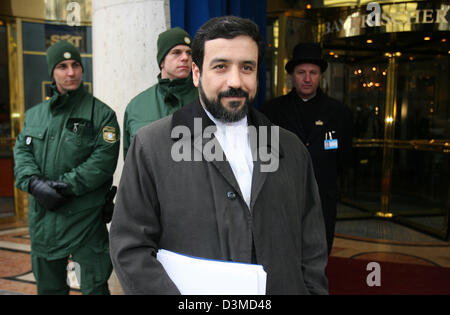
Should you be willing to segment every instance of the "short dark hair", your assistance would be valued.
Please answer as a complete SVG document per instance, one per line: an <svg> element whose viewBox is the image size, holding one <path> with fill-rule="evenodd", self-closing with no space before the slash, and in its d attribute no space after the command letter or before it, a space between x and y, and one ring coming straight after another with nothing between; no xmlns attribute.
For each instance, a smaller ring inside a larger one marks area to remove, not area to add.
<svg viewBox="0 0 450 315"><path fill-rule="evenodd" d="M264 43L259 31L258 27L252 20L235 16L224 16L211 19L201 26L196 33L192 45L192 57L193 61L197 66L201 73L203 64L205 42L211 40L217 39L219 38L232 39L238 36L248 36L254 40L258 48L258 69L260 69L264 56Z"/></svg>

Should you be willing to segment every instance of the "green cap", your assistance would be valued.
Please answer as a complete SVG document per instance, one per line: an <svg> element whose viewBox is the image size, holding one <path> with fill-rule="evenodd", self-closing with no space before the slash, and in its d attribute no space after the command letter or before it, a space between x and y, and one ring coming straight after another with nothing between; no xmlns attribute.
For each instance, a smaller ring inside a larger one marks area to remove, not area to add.
<svg viewBox="0 0 450 315"><path fill-rule="evenodd" d="M66 41L62 40L56 43L48 48L46 55L47 59L48 70L50 77L52 77L53 71L57 64L63 61L68 60L75 60L79 62L83 67L79 50L73 45Z"/></svg>
<svg viewBox="0 0 450 315"><path fill-rule="evenodd" d="M166 31L162 33L158 36L157 45L158 52L157 53L157 60L159 67L164 58L167 54L174 46L181 45L185 45L191 47L192 40L190 36L186 31L179 27L175 27Z"/></svg>

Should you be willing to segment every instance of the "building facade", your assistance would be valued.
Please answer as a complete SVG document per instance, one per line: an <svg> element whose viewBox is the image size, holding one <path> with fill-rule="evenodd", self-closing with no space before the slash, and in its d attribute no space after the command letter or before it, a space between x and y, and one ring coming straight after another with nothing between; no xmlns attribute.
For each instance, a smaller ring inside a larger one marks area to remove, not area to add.
<svg viewBox="0 0 450 315"><path fill-rule="evenodd" d="M284 67L297 43L304 41L320 43L330 65L323 78L322 88L333 97L345 103L353 110L355 129L353 167L341 181L341 204L338 215L339 219L370 218L383 218L390 219L442 238L448 235L450 199L450 97L449 93L450 29L450 2L446 0L427 1L305 0L268 0L263 6L266 16L261 20L260 13L254 14L248 1L228 1L222 0L209 7L202 6L202 19L222 14L234 14L257 19L259 24L263 23L267 44L265 70L263 74L263 99L268 99L287 93L292 87ZM117 92L117 83L105 89L99 83L93 84L94 70L93 46L106 39L94 35L93 8L98 8L98 14L105 12L101 1L91 0L16 0L0 2L0 174L0 221L27 221L27 199L25 194L14 188L13 165L13 147L15 138L21 130L26 109L48 97L49 78L46 71L45 50L54 42L60 39L69 40L81 50L85 66L84 83L97 95L111 95L107 89ZM194 21L195 8L208 1L194 0L170 2L172 21L160 22L162 29L170 24L193 29L204 21ZM113 106L119 113L125 111L126 99ZM147 87L156 76L157 68L154 64L150 71ZM138 21L132 14L143 14L129 9L127 13L129 21ZM160 15L165 15L170 1L159 1L163 3ZM178 20L181 3L186 10L182 21ZM139 26L124 21L132 33ZM109 21L112 25L104 25L105 30L113 30L114 21ZM138 91L132 91L126 100L136 95ZM133 1L118 1L132 6ZM108 22L107 15L101 22Z"/></svg>

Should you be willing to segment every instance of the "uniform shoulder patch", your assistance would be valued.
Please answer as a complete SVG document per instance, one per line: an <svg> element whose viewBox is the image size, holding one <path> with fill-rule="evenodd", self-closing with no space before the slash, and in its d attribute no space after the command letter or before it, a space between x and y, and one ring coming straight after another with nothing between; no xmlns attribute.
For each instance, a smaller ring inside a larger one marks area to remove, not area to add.
<svg viewBox="0 0 450 315"><path fill-rule="evenodd" d="M110 126L105 126L103 129L103 140L108 143L112 143L116 142L117 139L116 130L114 127Z"/></svg>

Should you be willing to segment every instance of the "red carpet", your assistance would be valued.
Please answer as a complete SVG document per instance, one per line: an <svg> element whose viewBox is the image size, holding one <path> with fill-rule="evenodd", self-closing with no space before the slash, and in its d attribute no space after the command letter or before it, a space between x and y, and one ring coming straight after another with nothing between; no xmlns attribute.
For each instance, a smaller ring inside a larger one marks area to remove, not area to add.
<svg viewBox="0 0 450 315"><path fill-rule="evenodd" d="M446 295L450 294L450 268L387 262L379 262L379 282L380 286L369 286L367 283L367 278L372 281L377 279L374 269L370 268L367 271L367 265L371 262L366 260L333 257L329 257L329 261L327 271L329 282L329 293L336 295L350 295L355 294L360 295L381 294L420 295L418 294L431 295Z"/></svg>

